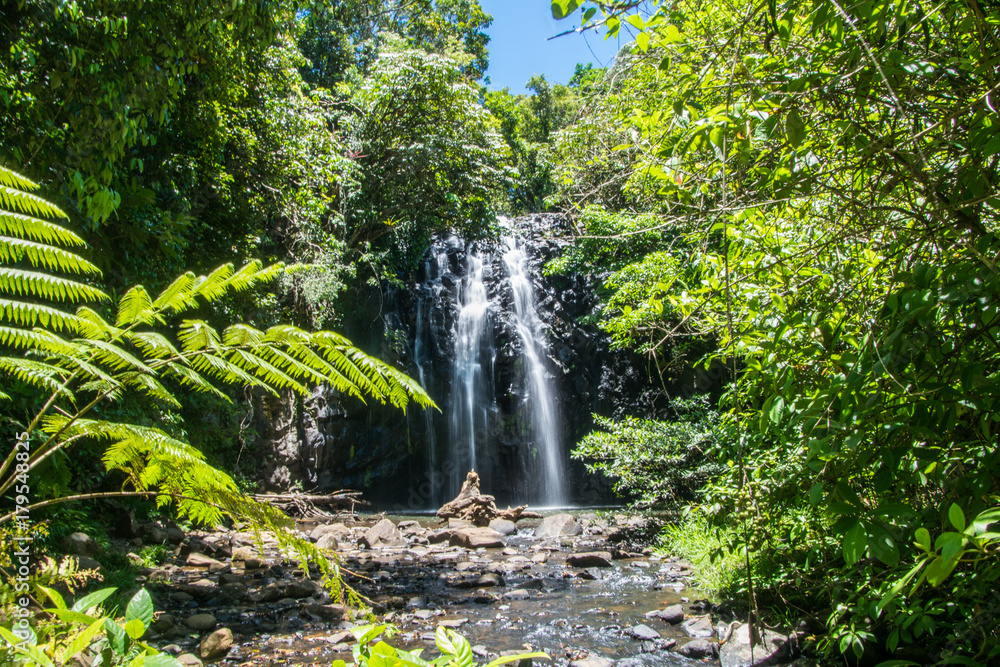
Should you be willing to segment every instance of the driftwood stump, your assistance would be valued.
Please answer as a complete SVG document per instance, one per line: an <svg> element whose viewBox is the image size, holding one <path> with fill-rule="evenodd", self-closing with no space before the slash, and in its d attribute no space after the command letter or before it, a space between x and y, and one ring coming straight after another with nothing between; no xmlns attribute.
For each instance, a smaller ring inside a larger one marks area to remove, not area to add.
<svg viewBox="0 0 1000 667"><path fill-rule="evenodd" d="M473 469L468 474L460 492L456 498L442 506L437 512L437 516L442 519L454 518L467 520L476 526L488 526L493 519L504 519L514 522L523 517L528 505L500 510L495 506L495 499L492 495L481 494L478 475Z"/></svg>

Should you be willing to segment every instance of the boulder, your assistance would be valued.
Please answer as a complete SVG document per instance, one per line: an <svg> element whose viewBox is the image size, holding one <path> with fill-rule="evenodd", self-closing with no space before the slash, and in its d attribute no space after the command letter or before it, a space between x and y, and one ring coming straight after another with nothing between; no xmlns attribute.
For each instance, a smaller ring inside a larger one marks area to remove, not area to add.
<svg viewBox="0 0 1000 667"><path fill-rule="evenodd" d="M751 652L749 632L749 627L746 623L742 623L732 630L728 641L721 646L719 657L722 667L751 667L751 665L772 664L778 664L786 662L790 657L790 647L786 636L764 629L761 638L761 643L754 647L752 656L755 660L751 662Z"/></svg>
<svg viewBox="0 0 1000 667"><path fill-rule="evenodd" d="M185 561L187 565L197 567L210 567L214 566L220 569L224 566L220 561L198 552L190 552Z"/></svg>
<svg viewBox="0 0 1000 667"><path fill-rule="evenodd" d="M504 519L497 518L492 520L489 524L489 527L504 536L508 536L515 533L517 529L514 522Z"/></svg>
<svg viewBox="0 0 1000 667"><path fill-rule="evenodd" d="M717 646L706 639L701 638L697 639L693 639L677 649L677 653L691 659L699 659L711 657L713 656Z"/></svg>
<svg viewBox="0 0 1000 667"><path fill-rule="evenodd" d="M708 638L715 635L715 629L712 622L711 616L706 615L702 616L696 616L684 621L681 625L681 629L692 637L699 638Z"/></svg>
<svg viewBox="0 0 1000 667"><path fill-rule="evenodd" d="M560 513L544 518L540 525L535 528L534 535L539 538L557 538L563 536L574 536L578 535L582 532L582 528L576 518L567 513Z"/></svg>
<svg viewBox="0 0 1000 667"><path fill-rule="evenodd" d="M311 532L309 536L312 541L317 541L325 535L332 534L339 538L346 538L350 535L350 530L344 523L337 523L333 524L321 524L316 526Z"/></svg>
<svg viewBox="0 0 1000 667"><path fill-rule="evenodd" d="M450 545L463 547L468 549L487 548L503 548L505 544L500 533L490 528L467 528L454 531L449 540Z"/></svg>
<svg viewBox="0 0 1000 667"><path fill-rule="evenodd" d="M212 629L217 625L217 620L211 613L200 613L191 616L184 620L184 624L192 630L200 632Z"/></svg>
<svg viewBox="0 0 1000 667"><path fill-rule="evenodd" d="M199 646L199 655L202 660L210 662L216 661L224 657L229 651L233 645L234 640L232 632L227 628L221 628L216 630L202 640Z"/></svg>
<svg viewBox="0 0 1000 667"><path fill-rule="evenodd" d="M612 567L612 555L610 552L598 551L593 552L587 552L568 555L566 559L566 564L573 567L581 567L585 568L596 567Z"/></svg>
<svg viewBox="0 0 1000 667"><path fill-rule="evenodd" d="M646 625L640 624L627 629L627 634L633 638L644 641L654 641L662 638L659 632Z"/></svg>
<svg viewBox="0 0 1000 667"><path fill-rule="evenodd" d="M668 624L674 625L683 622L684 618L683 606L677 604L658 610L648 612L644 615L648 619L658 619Z"/></svg>
<svg viewBox="0 0 1000 667"><path fill-rule="evenodd" d="M343 619L345 614L345 606L336 604L325 605L313 604L304 604L302 610L323 620L332 621L339 621Z"/></svg>
<svg viewBox="0 0 1000 667"><path fill-rule="evenodd" d="M81 532L75 532L62 539L61 545L65 553L92 558L101 554L102 549L94 539L85 533Z"/></svg>
<svg viewBox="0 0 1000 667"><path fill-rule="evenodd" d="M376 546L396 546L405 544L405 541L393 522L388 519L382 519L367 531L363 537L359 540L360 544L368 548Z"/></svg>
<svg viewBox="0 0 1000 667"><path fill-rule="evenodd" d="M310 579L297 579L288 583L284 588L284 596L292 598L302 598L321 594L323 590L320 584Z"/></svg>
<svg viewBox="0 0 1000 667"><path fill-rule="evenodd" d="M336 550L340 549L340 544L339 540L344 536L330 531L321 535L316 542L316 546L321 549L325 549Z"/></svg>

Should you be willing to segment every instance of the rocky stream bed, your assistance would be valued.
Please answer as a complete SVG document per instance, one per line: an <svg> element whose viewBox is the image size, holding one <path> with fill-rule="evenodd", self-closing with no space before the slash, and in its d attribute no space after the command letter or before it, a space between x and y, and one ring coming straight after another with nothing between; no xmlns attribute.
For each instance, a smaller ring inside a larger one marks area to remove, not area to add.
<svg viewBox="0 0 1000 667"><path fill-rule="evenodd" d="M593 667L719 663L727 667L751 664L747 629L723 608L704 600L688 581L692 569L686 563L640 550L627 539L643 520L638 517L558 514L516 523L497 519L487 528L452 519L446 524L431 518L348 517L335 523L300 522L297 527L319 545L339 551L347 583L369 599L379 622L393 623L401 631L391 642L404 648L434 648L433 633L438 625L454 628L470 640L479 659L528 650L548 652L555 666ZM274 536L263 534L263 550L250 533L231 531L181 533L174 528L166 538L174 544L173 559L156 568L142 568L137 582L152 591L159 612L147 640L191 666L214 662L229 665L328 665L335 659L350 659L351 627L373 621L335 602L319 584L317 567L304 568L280 555ZM798 655L799 636L767 632L754 654L754 664L813 664ZM145 526L141 534L156 532L157 526Z"/></svg>

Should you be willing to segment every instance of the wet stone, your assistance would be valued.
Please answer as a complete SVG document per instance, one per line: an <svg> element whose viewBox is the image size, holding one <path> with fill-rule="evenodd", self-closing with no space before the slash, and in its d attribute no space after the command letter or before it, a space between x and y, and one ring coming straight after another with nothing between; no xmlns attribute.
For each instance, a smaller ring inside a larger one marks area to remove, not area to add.
<svg viewBox="0 0 1000 667"><path fill-rule="evenodd" d="M207 613L200 613L189 617L184 621L185 625L195 631L200 631L198 632L209 630L215 627L217 623L217 621L214 615Z"/></svg>
<svg viewBox="0 0 1000 667"><path fill-rule="evenodd" d="M661 635L654 629L646 625L641 624L636 626L632 627L627 630L627 634L632 637L644 641L651 641L661 639Z"/></svg>
<svg viewBox="0 0 1000 667"><path fill-rule="evenodd" d="M667 607L664 609L647 612L644 616L648 619L658 619L668 624L674 625L683 622L684 618L684 614L682 606L678 604Z"/></svg>
<svg viewBox="0 0 1000 667"><path fill-rule="evenodd" d="M573 554L567 556L566 561L567 565L575 567L582 567L586 568L593 567L612 567L612 553L605 551L595 551Z"/></svg>
<svg viewBox="0 0 1000 667"><path fill-rule="evenodd" d="M699 638L708 638L715 635L715 629L710 615L692 617L681 624L681 629L692 637Z"/></svg>
<svg viewBox="0 0 1000 667"><path fill-rule="evenodd" d="M692 659L701 659L713 656L716 649L716 645L706 639L693 639L677 649L676 653Z"/></svg>

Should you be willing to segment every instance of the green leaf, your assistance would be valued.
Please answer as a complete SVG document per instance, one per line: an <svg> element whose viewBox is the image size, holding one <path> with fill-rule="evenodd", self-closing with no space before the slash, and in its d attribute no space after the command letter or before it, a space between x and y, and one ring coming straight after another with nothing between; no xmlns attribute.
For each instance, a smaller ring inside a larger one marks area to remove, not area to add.
<svg viewBox="0 0 1000 667"><path fill-rule="evenodd" d="M794 147L800 146L805 136L805 125L797 109L792 108L788 113L786 117L786 138L790 144Z"/></svg>
<svg viewBox="0 0 1000 667"><path fill-rule="evenodd" d="M83 597L76 601L70 609L75 612L86 612L97 605L101 603L113 594L117 589L113 587L98 590Z"/></svg>
<svg viewBox="0 0 1000 667"><path fill-rule="evenodd" d="M551 657L547 653L541 652L530 652L532 653L517 654L517 655L501 657L490 662L484 667L495 667L513 662L518 662L525 659L529 660L537 658L542 659L551 660Z"/></svg>
<svg viewBox="0 0 1000 667"><path fill-rule="evenodd" d="M856 521L854 525L846 534L843 543L843 555L848 565L853 565L859 561L863 556L867 542L867 536L864 524L860 521Z"/></svg>
<svg viewBox="0 0 1000 667"><path fill-rule="evenodd" d="M932 540L929 532L926 528L920 527L915 532L915 537L916 545L924 551L926 552L930 552L932 548Z"/></svg>
<svg viewBox="0 0 1000 667"><path fill-rule="evenodd" d="M891 536L885 529L879 526L871 526L868 536L868 544L872 554L879 560L885 564L890 566L894 566L899 562L900 554L899 550Z"/></svg>
<svg viewBox="0 0 1000 667"><path fill-rule="evenodd" d="M125 617L125 621L140 620L147 627L152 621L154 613L154 607L152 599L148 592L143 587L132 597L127 606Z"/></svg>
<svg viewBox="0 0 1000 667"><path fill-rule="evenodd" d="M73 657L90 646L93 637L102 629L103 623L103 619L97 619L85 629L73 638L62 653L61 661L67 662Z"/></svg>
<svg viewBox="0 0 1000 667"><path fill-rule="evenodd" d="M581 2L578 0L554 0L551 4L552 17L559 20L566 18L568 16L580 6Z"/></svg>
<svg viewBox="0 0 1000 667"><path fill-rule="evenodd" d="M136 618L125 622L123 626L125 633L134 640L140 639L146 630L146 626L141 619Z"/></svg>
<svg viewBox="0 0 1000 667"><path fill-rule="evenodd" d="M957 565L958 559L945 559L939 556L934 559L927 568L927 581L931 586L936 587L945 581Z"/></svg>
<svg viewBox="0 0 1000 667"><path fill-rule="evenodd" d="M960 532L965 530L966 526L965 516L963 510L957 504L953 503L948 510L948 517L950 522L955 529Z"/></svg>
<svg viewBox="0 0 1000 667"><path fill-rule="evenodd" d="M128 642L128 637L125 629L109 618L104 618L103 624L109 645L116 654L121 655L125 653Z"/></svg>
<svg viewBox="0 0 1000 667"><path fill-rule="evenodd" d="M67 608L62 595L53 589L38 584L38 588L44 592L52 601L58 609L63 610Z"/></svg>

